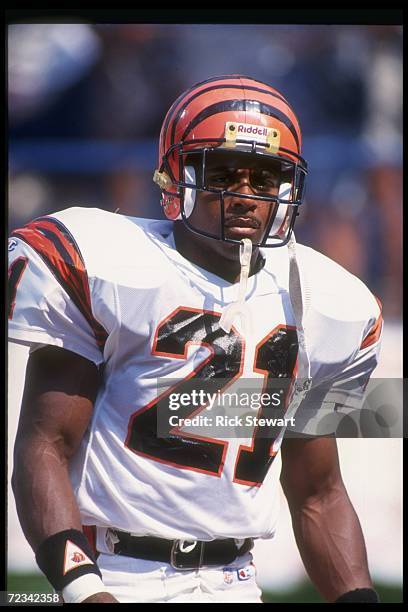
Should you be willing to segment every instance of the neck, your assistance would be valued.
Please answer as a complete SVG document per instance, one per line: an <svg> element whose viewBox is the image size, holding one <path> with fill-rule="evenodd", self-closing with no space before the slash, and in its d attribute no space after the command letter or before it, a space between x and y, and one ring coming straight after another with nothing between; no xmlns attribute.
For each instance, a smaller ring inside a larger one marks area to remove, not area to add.
<svg viewBox="0 0 408 612"><path fill-rule="evenodd" d="M241 267L239 256L239 245L209 238L195 234L186 228L182 222L175 222L173 228L176 247L179 253L191 262L231 283L239 282ZM261 257L258 247L254 247L251 256L250 276L255 273L260 269Z"/></svg>

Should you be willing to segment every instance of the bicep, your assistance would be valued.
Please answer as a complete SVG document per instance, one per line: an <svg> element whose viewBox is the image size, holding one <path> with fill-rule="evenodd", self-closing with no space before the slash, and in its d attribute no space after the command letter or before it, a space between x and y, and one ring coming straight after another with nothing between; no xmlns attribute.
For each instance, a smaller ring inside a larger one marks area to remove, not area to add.
<svg viewBox="0 0 408 612"><path fill-rule="evenodd" d="M64 456L69 458L77 449L92 416L93 405L99 384L99 373L95 364L81 356L66 350L52 346L47 346L32 353L28 360L23 398L16 441L16 450L31 440L39 439L59 447Z"/></svg>
<svg viewBox="0 0 408 612"><path fill-rule="evenodd" d="M282 461L281 484L288 501L300 504L306 499L320 496L334 487L343 486L338 456L336 438L332 436L321 436L323 437L290 438L284 439L281 449Z"/></svg>

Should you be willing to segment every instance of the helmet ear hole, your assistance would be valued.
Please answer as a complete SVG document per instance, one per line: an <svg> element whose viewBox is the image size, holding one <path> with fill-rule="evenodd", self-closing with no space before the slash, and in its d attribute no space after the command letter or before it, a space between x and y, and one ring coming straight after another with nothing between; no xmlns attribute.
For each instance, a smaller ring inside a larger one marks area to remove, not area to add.
<svg viewBox="0 0 408 612"><path fill-rule="evenodd" d="M184 191L184 211L187 218L192 214L194 208L196 196L196 190L188 187L186 187ZM184 182L192 185L196 185L196 173L194 167L189 165L184 167Z"/></svg>

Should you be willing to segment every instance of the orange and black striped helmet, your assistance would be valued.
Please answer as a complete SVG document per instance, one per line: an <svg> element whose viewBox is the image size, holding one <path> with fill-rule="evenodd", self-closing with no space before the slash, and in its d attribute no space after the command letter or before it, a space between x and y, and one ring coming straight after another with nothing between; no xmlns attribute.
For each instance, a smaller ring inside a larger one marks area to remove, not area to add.
<svg viewBox="0 0 408 612"><path fill-rule="evenodd" d="M178 97L167 113L161 129L159 149L159 165L154 174L154 180L162 190L162 205L166 216L171 220L182 219L188 225L188 218L194 205L196 190L214 191L206 187L204 178L206 158L210 151L238 152L276 159L285 164L285 181L278 197L270 198L278 205L282 204L279 215L276 207L275 213L261 246L280 246L288 241L293 226L297 208L302 203L307 165L301 154L302 137L298 121L294 112L282 94L267 84L249 77L236 74L211 78L196 84ZM201 184L186 162L193 155L200 155ZM223 192L223 197L230 192Z"/></svg>

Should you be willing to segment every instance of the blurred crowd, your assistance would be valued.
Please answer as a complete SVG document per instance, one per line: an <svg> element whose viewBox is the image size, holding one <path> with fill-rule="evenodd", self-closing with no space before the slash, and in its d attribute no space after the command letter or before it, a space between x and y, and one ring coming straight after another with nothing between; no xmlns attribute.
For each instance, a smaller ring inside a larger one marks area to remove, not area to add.
<svg viewBox="0 0 408 612"><path fill-rule="evenodd" d="M297 224L297 239L323 252L363 279L383 303L385 318L401 318L402 284L402 30L401 26L277 25L51 24L10 24L8 48L9 140L9 224L11 229L34 217L73 205L96 206L136 216L160 218L159 192L151 180L157 160L157 145L161 124L168 107L182 91L198 81L220 74L242 73L264 81L283 92L297 112L304 136L303 154L309 164L306 202Z"/></svg>

